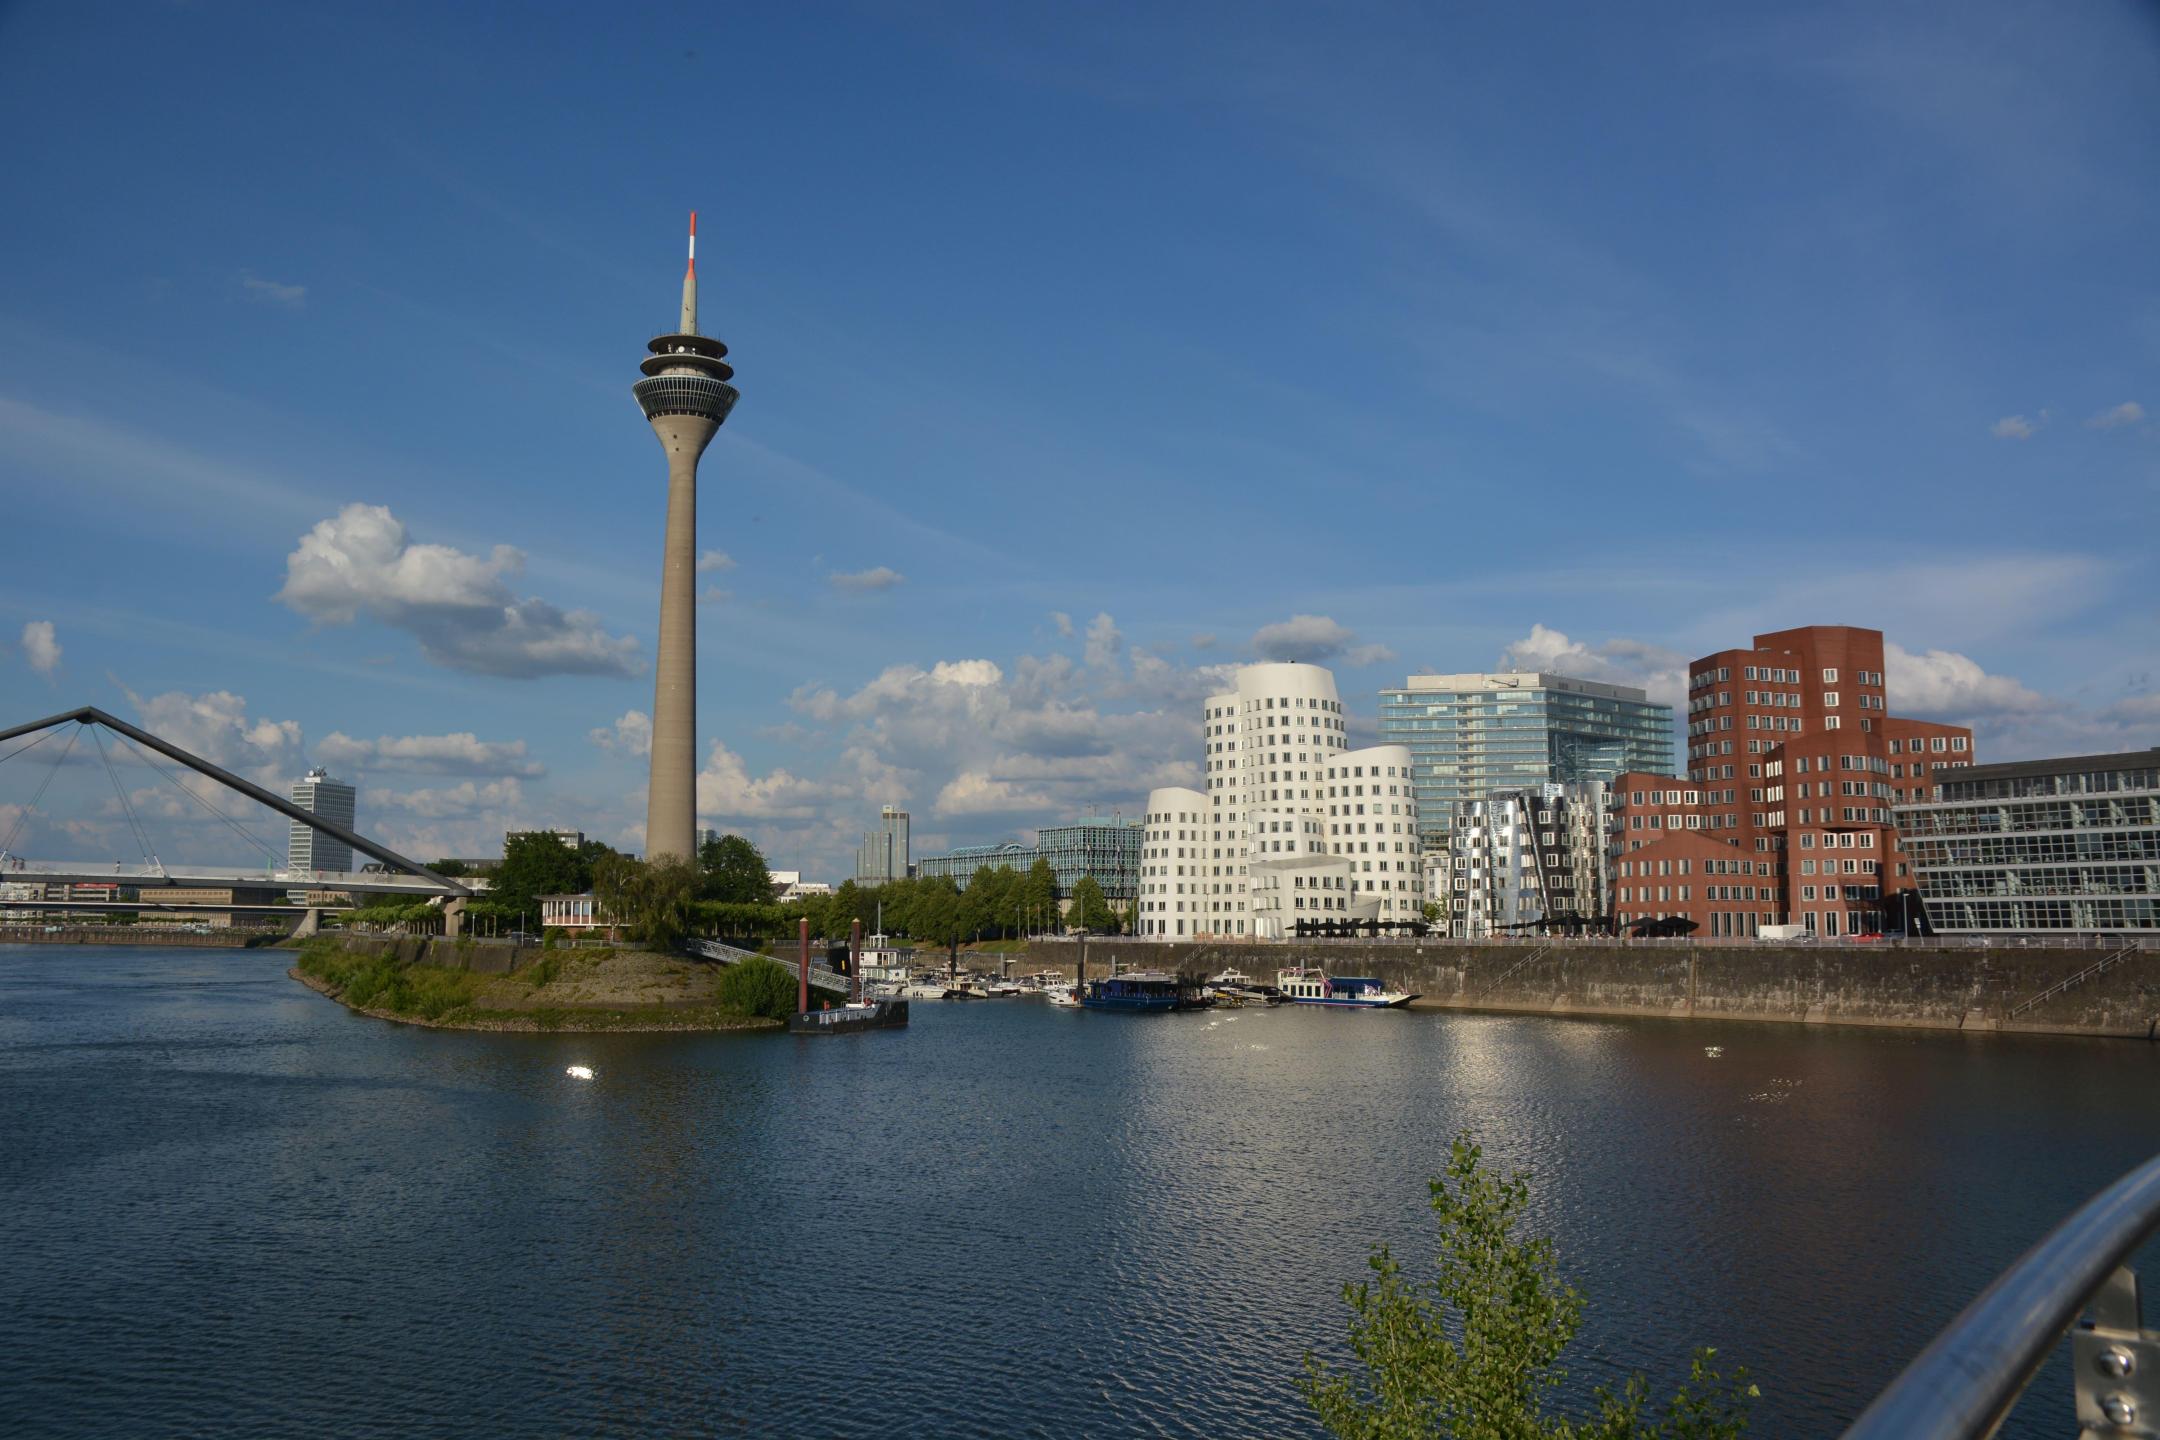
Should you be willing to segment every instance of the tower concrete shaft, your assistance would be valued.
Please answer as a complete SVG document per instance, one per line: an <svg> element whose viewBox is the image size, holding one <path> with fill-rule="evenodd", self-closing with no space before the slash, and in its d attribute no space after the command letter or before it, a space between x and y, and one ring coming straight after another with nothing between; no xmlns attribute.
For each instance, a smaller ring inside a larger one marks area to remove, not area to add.
<svg viewBox="0 0 2160 1440"><path fill-rule="evenodd" d="M696 332L695 217L692 213L690 262L684 281L680 332L652 339L634 393L667 457L669 476L652 733L646 848L648 859L694 859L696 834L695 589L697 541L696 492L699 459L738 399L724 345Z"/></svg>

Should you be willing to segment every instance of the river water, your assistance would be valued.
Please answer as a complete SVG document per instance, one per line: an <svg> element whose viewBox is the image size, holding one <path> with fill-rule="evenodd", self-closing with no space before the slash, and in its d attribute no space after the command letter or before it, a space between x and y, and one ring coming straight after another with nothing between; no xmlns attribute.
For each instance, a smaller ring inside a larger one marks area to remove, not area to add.
<svg viewBox="0 0 2160 1440"><path fill-rule="evenodd" d="M1533 1169L1536 1212L1589 1306L1572 1367L1583 1380L1677 1376L1697 1342L1751 1368L1763 1389L1757 1434L1834 1434L1943 1322L2062 1213L2160 1145L2160 1054L2146 1044L1795 1027L1296 1011L1134 1017L1060 1012L1033 1001L917 1003L909 1030L846 1037L485 1035L418 1030L356 1016L288 979L276 953L0 946L0 1432L13 1436L300 1435L1230 1436L1315 1434L1291 1384L1306 1350L1339 1351L1344 1322L1336 1291L1381 1239L1409 1259L1429 1253L1424 1183L1464 1129L1503 1162ZM2073 1427L2061 1359L2029 1397L2012 1433L2057 1436Z"/></svg>

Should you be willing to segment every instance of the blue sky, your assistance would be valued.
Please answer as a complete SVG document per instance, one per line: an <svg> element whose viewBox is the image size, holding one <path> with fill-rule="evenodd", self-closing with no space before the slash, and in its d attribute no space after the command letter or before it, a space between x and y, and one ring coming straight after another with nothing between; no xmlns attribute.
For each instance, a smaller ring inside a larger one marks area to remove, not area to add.
<svg viewBox="0 0 2160 1440"><path fill-rule="evenodd" d="M0 274L0 714L11 720L94 702L270 779L318 758L362 784L362 829L429 854L491 850L507 824L565 823L638 846L664 468L628 393L645 339L673 323L685 210L701 210L702 326L732 346L744 398L703 466L700 811L791 863L833 875L880 802L914 810L919 848L999 838L1198 775L1197 703L1219 666L1263 656L1330 662L1360 723L1407 670L1529 663L1671 689L1687 658L1790 624L1876 624L1893 642L1892 708L1976 724L1982 759L2160 743L2160 280L2160 18L2145 4L1298 6L277 7L206 2L100 9L27 3L0 10ZM131 853L89 789L68 824L32 819L17 851ZM0 767L0 822L35 787Z"/></svg>

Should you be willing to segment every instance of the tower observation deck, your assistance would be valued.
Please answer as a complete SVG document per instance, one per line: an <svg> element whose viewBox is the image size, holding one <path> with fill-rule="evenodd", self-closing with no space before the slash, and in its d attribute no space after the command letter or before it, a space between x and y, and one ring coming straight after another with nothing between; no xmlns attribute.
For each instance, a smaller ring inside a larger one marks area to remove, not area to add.
<svg viewBox="0 0 2160 1440"><path fill-rule="evenodd" d="M695 215L694 211L678 331L651 339L633 393L667 456L669 476L655 688L646 846L648 859L695 857L695 639L696 485L699 458L738 400L725 344L698 333L695 261Z"/></svg>

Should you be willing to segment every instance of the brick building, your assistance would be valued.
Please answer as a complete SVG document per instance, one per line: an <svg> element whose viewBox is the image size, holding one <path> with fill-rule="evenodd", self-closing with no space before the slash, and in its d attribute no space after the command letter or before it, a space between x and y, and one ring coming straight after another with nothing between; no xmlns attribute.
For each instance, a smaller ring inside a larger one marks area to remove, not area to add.
<svg viewBox="0 0 2160 1440"><path fill-rule="evenodd" d="M1753 648L1721 651L1690 664L1687 777L1625 773L1613 783L1613 882L1620 924L1684 915L1706 936L1749 935L1770 924L1799 924L1826 938L1880 930L1887 906L1893 924L1902 923L1905 891L1915 891L1911 864L1899 845L1892 806L1928 798L1941 771L1973 762L1970 729L1890 715L1880 631L1843 626L1812 626L1755 636Z"/></svg>

